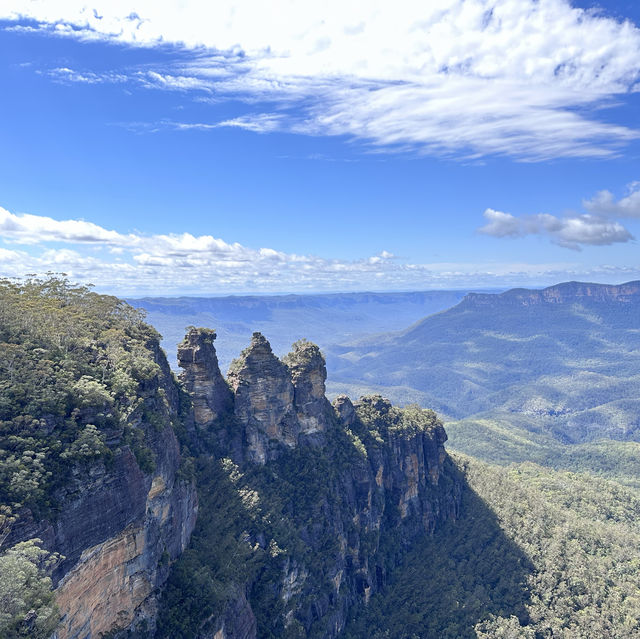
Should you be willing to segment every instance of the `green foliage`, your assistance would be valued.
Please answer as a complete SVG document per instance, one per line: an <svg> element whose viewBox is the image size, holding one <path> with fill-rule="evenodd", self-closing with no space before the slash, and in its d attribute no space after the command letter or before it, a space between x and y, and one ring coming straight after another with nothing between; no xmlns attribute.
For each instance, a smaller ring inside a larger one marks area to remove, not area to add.
<svg viewBox="0 0 640 639"><path fill-rule="evenodd" d="M137 444L136 456L146 471L153 467L153 462L141 441L142 432L131 436L131 430L139 430L139 412L149 411L140 398L140 388L159 372L151 346L160 336L144 322L141 313L116 298L92 293L88 288L71 284L65 278L49 277L18 282L0 279L0 504L22 503L41 515L52 510L55 492L70 476L70 465L110 460L112 447L121 444L117 433L127 431L129 439ZM155 414L145 416L157 420Z"/></svg>
<svg viewBox="0 0 640 639"><path fill-rule="evenodd" d="M473 456L490 463L507 465L513 462L531 461L555 469L589 473L613 479L628 486L640 488L640 443L602 440L576 444L564 444L548 434L532 431L532 418L508 414L499 414L489 417L470 418L446 424L449 449Z"/></svg>
<svg viewBox="0 0 640 639"><path fill-rule="evenodd" d="M512 615L509 618L499 617L492 616L488 619L477 624L475 628L477 639L536 639L536 634L533 628L522 625L517 617Z"/></svg>
<svg viewBox="0 0 640 639"><path fill-rule="evenodd" d="M48 639L58 623L59 613L54 601L51 579L46 575L60 558L40 548L40 540L33 539L15 545L0 556L0 635L5 639L29 638L34 639Z"/></svg>
<svg viewBox="0 0 640 639"><path fill-rule="evenodd" d="M94 459L103 456L106 452L107 448L105 444L105 435L99 431L95 425L91 424L87 424L77 437L66 450L61 453L60 457L64 459L72 458L80 460L87 459Z"/></svg>
<svg viewBox="0 0 640 639"><path fill-rule="evenodd" d="M105 385L88 375L83 375L78 381L73 384L72 389L76 399L78 407L90 407L105 408L113 404L113 398L107 389Z"/></svg>
<svg viewBox="0 0 640 639"><path fill-rule="evenodd" d="M471 458L460 457L458 463L468 482L459 519L418 544L395 573L388 591L375 596L367 607L350 624L344 637L354 639L375 636L408 639L415 635L423 639L490 637L552 639L591 639L595 637L636 638L640 632L640 496L614 482L578 474L554 471L529 463L504 468L486 465Z"/></svg>
<svg viewBox="0 0 640 639"><path fill-rule="evenodd" d="M398 425L394 428L400 431L411 434L416 434L420 432L429 432L437 426L442 424L433 410L422 408L416 404L411 404L399 410L401 414Z"/></svg>
<svg viewBox="0 0 640 639"><path fill-rule="evenodd" d="M386 441L390 434L401 434L411 437L421 433L430 433L437 427L442 425L434 411L422 408L415 404L400 408L391 405L390 401L379 395L363 396L356 406L359 419L364 428L357 433L366 443L372 439L379 443Z"/></svg>
<svg viewBox="0 0 640 639"><path fill-rule="evenodd" d="M4 505L0 505L0 549L1 549L10 532L13 525L17 518L10 506Z"/></svg>
<svg viewBox="0 0 640 639"><path fill-rule="evenodd" d="M199 499L199 516L189 546L174 565L162 597L158 622L158 638L180 637L190 639L197 637L202 623L211 616L219 615L228 601L237 595L238 584L243 584L254 577L265 556L264 550L254 543L246 527L259 516L259 506L255 495L244 486L241 475L231 460L219 460L203 457L197 461L196 471Z"/></svg>
<svg viewBox="0 0 640 639"><path fill-rule="evenodd" d="M315 344L308 340L303 338L293 343L290 352L281 359L289 368L293 370L299 367L303 367L314 359L322 356L319 347Z"/></svg>

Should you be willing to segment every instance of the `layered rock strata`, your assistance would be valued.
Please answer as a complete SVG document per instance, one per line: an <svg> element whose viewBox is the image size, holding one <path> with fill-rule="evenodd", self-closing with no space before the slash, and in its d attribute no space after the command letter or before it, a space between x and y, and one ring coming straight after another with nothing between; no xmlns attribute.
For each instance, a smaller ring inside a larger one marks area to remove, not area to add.
<svg viewBox="0 0 640 639"><path fill-rule="evenodd" d="M466 306L476 307L493 306L522 306L557 305L588 302L592 303L623 304L627 305L640 303L640 281L633 281L618 285L576 282L566 282L539 290L523 289L512 289L500 294L474 293L467 294L461 303Z"/></svg>
<svg viewBox="0 0 640 639"><path fill-rule="evenodd" d="M275 356L267 339L260 333L254 333L250 344L232 364L228 376L228 384L221 376L209 332L205 328L189 332L184 341L189 343L188 356L179 356L179 364L183 369L180 379L185 380L195 408L195 423L200 432L210 430L214 420L211 416L223 405L228 407L228 413L233 415L236 426L219 433L222 450L227 450L237 462L246 460L262 464L274 459L286 449L293 449L302 442L320 444L324 442L323 434L331 418L332 412L325 396L326 367L318 347L303 340L295 344L292 352L282 361ZM189 356L191 352L198 353L206 352L207 356L195 361Z"/></svg>
<svg viewBox="0 0 640 639"><path fill-rule="evenodd" d="M190 329L179 349L182 389L176 384L156 340L150 344L159 372L140 385L135 405L122 427L107 433L112 460L79 463L56 499L61 507L55 520L38 520L24 512L13 532L14 540L41 537L45 547L66 557L53 575L62 621L56 639L96 639L105 635L123 637L132 630L140 636L154 637L160 593L173 563L186 548L195 525L198 506L194 483L181 478L181 452L173 427L189 432L190 447L211 461L222 458L233 472L239 500L263 505L239 513L238 530L261 566L248 581L227 584L224 609L203 620L199 639L254 639L262 635L334 638L341 632L353 607L363 604L385 585L388 573L415 539L457 514L461 485L442 447L447 435L434 415L428 411L400 412L379 396L364 398L354 404L344 395L331 405L325 397L326 366L318 347L302 339L282 361L274 355L267 340L257 332L224 379L219 369L214 346L215 332L205 329ZM125 433L135 432L151 463L143 464ZM216 530L208 531L212 544L216 544ZM229 569L234 555L224 562Z"/></svg>

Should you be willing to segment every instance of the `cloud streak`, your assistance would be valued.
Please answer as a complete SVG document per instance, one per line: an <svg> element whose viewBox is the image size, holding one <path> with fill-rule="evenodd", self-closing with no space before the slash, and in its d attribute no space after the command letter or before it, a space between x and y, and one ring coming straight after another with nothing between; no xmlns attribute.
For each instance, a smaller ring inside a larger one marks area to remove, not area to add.
<svg viewBox="0 0 640 639"><path fill-rule="evenodd" d="M635 128L604 121L602 107L637 90L640 73L640 30L629 22L621 23L595 13L571 7L567 0L440 0L436 2L330 1L318 4L277 0L272 3L192 0L138 1L135 15L125 0L96 0L88 7L83 0L4 0L0 17L18 22L15 27L84 40L98 40L148 47L175 45L181 50L174 63L155 69L137 69L127 72L128 81L143 88L215 95L215 99L239 98L261 107L253 114L242 113L223 122L203 123L200 127L237 126L264 133L278 130L317 135L347 135L381 148L460 157L503 155L534 161L563 157L611 157L640 134ZM122 72L100 73L65 68L52 71L57 81L93 83L122 81Z"/></svg>

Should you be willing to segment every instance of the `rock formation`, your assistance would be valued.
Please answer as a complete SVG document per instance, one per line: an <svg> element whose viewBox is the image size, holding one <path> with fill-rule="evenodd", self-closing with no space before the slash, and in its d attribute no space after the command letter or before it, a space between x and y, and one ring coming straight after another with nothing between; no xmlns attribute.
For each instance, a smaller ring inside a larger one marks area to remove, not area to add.
<svg viewBox="0 0 640 639"><path fill-rule="evenodd" d="M294 387L294 404L300 429L300 434L311 435L325 431L329 425L328 412L329 404L325 395L326 367L324 358L316 345L306 340L301 340L293 344L293 349L283 360L289 369Z"/></svg>
<svg viewBox="0 0 640 639"><path fill-rule="evenodd" d="M192 397L194 416L196 421L202 428L206 428L215 420L228 412L232 404L232 395L220 371L213 343L216 337L215 331L204 329L191 328L178 348L177 355L179 365L183 370L180 380L184 388Z"/></svg>
<svg viewBox="0 0 640 639"><path fill-rule="evenodd" d="M273 354L269 342L259 333L254 333L250 345L232 365L228 376L230 385L235 394L234 414L244 429L249 459L263 464L276 455L278 443L290 448L296 447L299 428L293 403L294 395L294 387L287 367Z"/></svg>
<svg viewBox="0 0 640 639"><path fill-rule="evenodd" d="M286 523L289 534L285 542L266 520L262 525L246 522L256 548L280 548L278 553L264 559L263 574L280 575L279 579L236 584L237 597L232 598L220 619L206 626L215 629L202 637L254 639L260 624L267 624L276 635L287 632L293 636L336 637L344 626L351 607L365 602L385 584L389 568L399 561L411 542L456 515L462 486L443 447L447 434L433 413L416 408L401 412L380 396L366 397L353 404L346 395L338 397L332 406L325 397L326 364L317 346L303 340L294 344L293 351L280 361L273 353L267 339L255 332L249 346L231 366L227 379L233 392L233 419L219 422L218 455L234 459L240 474L247 472L255 479L241 487L244 495L254 494L258 500L265 487L278 493L278 510L269 516ZM195 404L198 394L216 395L221 384L216 361L208 357L209 373L199 368L200 391L192 391ZM189 359L180 358L184 380L194 377ZM193 345L207 336L191 333L189 339ZM302 491L290 494L291 482L301 484ZM230 610L244 611L240 616L230 614ZM207 426L196 419L198 429ZM244 593L254 593L246 602ZM252 610L258 600L260 609Z"/></svg>
<svg viewBox="0 0 640 639"><path fill-rule="evenodd" d="M273 353L270 344L261 333L254 333L250 344L232 364L228 376L228 386L220 374L210 334L206 329L195 329L189 332L179 351L179 365L184 369L181 377L193 399L196 424L200 430L208 427L217 411L222 413L222 407L233 407L233 414L240 427L244 446L242 454L248 460L263 464L279 455L283 448L294 448L303 440L318 444L324 441L322 433L326 430L331 412L325 393L326 370L324 360L317 346L305 341L296 342L293 351L281 362ZM238 438L241 432L226 433L227 438L236 442L234 458L238 460ZM192 353L203 353L199 358L193 358ZM229 386L234 396L229 396Z"/></svg>

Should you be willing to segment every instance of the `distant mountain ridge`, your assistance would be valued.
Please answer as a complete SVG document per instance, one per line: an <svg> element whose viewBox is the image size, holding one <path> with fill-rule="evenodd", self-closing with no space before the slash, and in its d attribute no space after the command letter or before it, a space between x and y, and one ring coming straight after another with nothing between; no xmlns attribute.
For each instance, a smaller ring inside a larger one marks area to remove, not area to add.
<svg viewBox="0 0 640 639"><path fill-rule="evenodd" d="M383 392L399 404L416 402L457 419L495 411L527 417L532 429L548 432L564 442L580 442L602 437L637 440L640 436L640 281L615 286L589 283L567 282L541 290L514 289L501 294L468 294L458 305L425 318L402 331L360 340L332 349L328 357L332 370L332 391L356 393Z"/></svg>
<svg viewBox="0 0 640 639"><path fill-rule="evenodd" d="M161 333L170 364L175 367L175 346L182 338L187 326L208 326L216 329L220 344L218 355L221 367L225 371L232 360L251 338L253 331L260 331L270 336L270 342L277 355L285 355L294 340L304 336L318 344L324 351L331 345L379 333L401 330L428 315L451 307L459 302L468 291L439 291L426 291L390 293L365 292L325 294L166 298L158 297L127 300L134 306L145 309L147 320Z"/></svg>
<svg viewBox="0 0 640 639"><path fill-rule="evenodd" d="M511 289L501 294L481 293L469 292L461 302L461 304L472 306L487 306L508 303L515 303L527 306L542 304L561 304L585 301L632 303L640 300L640 281L632 281L618 285L612 285L572 281L555 285L539 290L519 288Z"/></svg>

